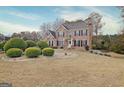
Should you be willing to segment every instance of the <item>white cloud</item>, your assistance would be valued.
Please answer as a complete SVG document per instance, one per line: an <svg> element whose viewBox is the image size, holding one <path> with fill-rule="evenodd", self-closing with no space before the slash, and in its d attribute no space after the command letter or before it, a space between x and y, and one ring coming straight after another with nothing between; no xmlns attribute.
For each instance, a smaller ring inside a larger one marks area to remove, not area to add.
<svg viewBox="0 0 124 93"><path fill-rule="evenodd" d="M105 24L101 30L103 33L104 34L117 34L120 29L120 25L122 25L118 23L117 20L112 19L114 18L107 17L103 17L103 20L101 20L105 22Z"/></svg>
<svg viewBox="0 0 124 93"><path fill-rule="evenodd" d="M35 14L29 13L27 13L19 11L15 10L17 11L13 10L15 11L9 11L11 10L7 11L9 10L3 10L5 11L0 11L0 13L4 13L15 16L26 19L32 20L36 20L42 17L40 17L40 16Z"/></svg>
<svg viewBox="0 0 124 93"><path fill-rule="evenodd" d="M88 15L84 13L78 12L67 11L63 11L60 13L60 17L64 19L69 21L73 21L79 19L85 19Z"/></svg>
<svg viewBox="0 0 124 93"><path fill-rule="evenodd" d="M1 32L2 32L7 35L9 35L15 32L28 31L38 31L38 29L30 27L24 26L25 25L15 24L3 21L0 21L0 28Z"/></svg>
<svg viewBox="0 0 124 93"><path fill-rule="evenodd" d="M36 20L40 17L39 16L30 14L23 13L17 12L9 12L9 14L17 16L25 19Z"/></svg>

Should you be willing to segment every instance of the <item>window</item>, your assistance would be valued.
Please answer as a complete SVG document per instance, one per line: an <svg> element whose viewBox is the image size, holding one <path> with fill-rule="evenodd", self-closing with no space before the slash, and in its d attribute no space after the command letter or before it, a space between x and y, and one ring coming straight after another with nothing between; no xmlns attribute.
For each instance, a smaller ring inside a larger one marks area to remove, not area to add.
<svg viewBox="0 0 124 93"><path fill-rule="evenodd" d="M87 40L85 40L84 43L84 45L87 45Z"/></svg>
<svg viewBox="0 0 124 93"><path fill-rule="evenodd" d="M49 42L49 47L50 45L50 40Z"/></svg>
<svg viewBox="0 0 124 93"><path fill-rule="evenodd" d="M81 34L83 37L83 30L81 30Z"/></svg>
<svg viewBox="0 0 124 93"><path fill-rule="evenodd" d="M81 31L79 29L79 37L81 35Z"/></svg>
<svg viewBox="0 0 124 93"><path fill-rule="evenodd" d="M78 46L78 41L76 39L76 46Z"/></svg>
<svg viewBox="0 0 124 93"><path fill-rule="evenodd" d="M84 33L84 35L86 35L87 37L88 30L86 29Z"/></svg>
<svg viewBox="0 0 124 93"><path fill-rule="evenodd" d="M79 31L76 31L76 35L79 36Z"/></svg>
<svg viewBox="0 0 124 93"><path fill-rule="evenodd" d="M78 46L80 46L80 40L78 40Z"/></svg>
<svg viewBox="0 0 124 93"><path fill-rule="evenodd" d="M86 37L87 35L88 30L86 28Z"/></svg>

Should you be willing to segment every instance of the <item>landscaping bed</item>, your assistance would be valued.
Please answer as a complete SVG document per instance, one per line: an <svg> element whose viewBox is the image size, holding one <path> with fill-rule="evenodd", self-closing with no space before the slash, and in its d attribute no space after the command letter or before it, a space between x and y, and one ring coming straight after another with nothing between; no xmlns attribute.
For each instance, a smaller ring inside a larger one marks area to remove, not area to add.
<svg viewBox="0 0 124 93"><path fill-rule="evenodd" d="M42 55L37 58L29 58L24 55L20 57L14 58L10 58L5 55L6 54L1 54L1 60L11 62L19 62L17 61L21 62L30 61L38 60L42 60L44 58L59 59L71 58L75 58L79 55L77 54L72 51L63 51L63 49L55 49L55 53L52 57L42 56ZM67 55L64 54L67 53Z"/></svg>

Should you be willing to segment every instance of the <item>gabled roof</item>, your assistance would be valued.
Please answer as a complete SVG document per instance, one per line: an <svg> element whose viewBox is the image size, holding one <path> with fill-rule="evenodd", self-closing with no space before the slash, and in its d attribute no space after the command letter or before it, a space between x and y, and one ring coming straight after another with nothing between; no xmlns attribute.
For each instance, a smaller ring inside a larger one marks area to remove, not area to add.
<svg viewBox="0 0 124 93"><path fill-rule="evenodd" d="M56 37L56 33L54 31L48 30L54 37Z"/></svg>
<svg viewBox="0 0 124 93"><path fill-rule="evenodd" d="M66 22L63 24L62 25L68 30L77 29L81 29L86 27L86 23L84 21L80 20L79 21L71 22Z"/></svg>

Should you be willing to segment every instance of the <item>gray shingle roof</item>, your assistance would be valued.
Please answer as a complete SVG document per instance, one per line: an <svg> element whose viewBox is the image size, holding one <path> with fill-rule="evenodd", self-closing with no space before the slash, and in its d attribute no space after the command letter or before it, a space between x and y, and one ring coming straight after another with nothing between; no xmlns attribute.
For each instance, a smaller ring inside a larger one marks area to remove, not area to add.
<svg viewBox="0 0 124 93"><path fill-rule="evenodd" d="M49 30L50 33L55 37L56 37L56 33L53 31Z"/></svg>
<svg viewBox="0 0 124 93"><path fill-rule="evenodd" d="M62 24L65 28L69 30L76 29L81 29L86 27L86 23L84 21L80 20L79 21L71 22L66 22L63 24Z"/></svg>

